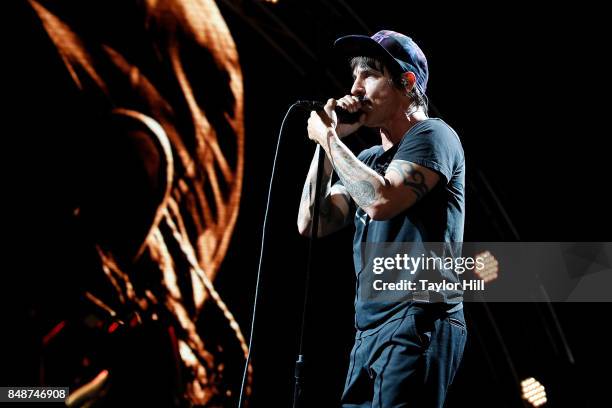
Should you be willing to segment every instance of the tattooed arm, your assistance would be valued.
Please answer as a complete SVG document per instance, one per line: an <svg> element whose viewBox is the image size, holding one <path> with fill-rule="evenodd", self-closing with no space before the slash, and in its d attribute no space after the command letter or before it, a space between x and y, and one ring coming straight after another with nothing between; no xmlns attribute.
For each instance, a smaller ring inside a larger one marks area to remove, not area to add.
<svg viewBox="0 0 612 408"><path fill-rule="evenodd" d="M337 185L331 186L331 177L332 167L327 154L324 161L324 169L321 183L321 192L319 208L319 217L318 236L321 237L332 233L340 229L350 223L352 214L351 209L350 197L344 186ZM319 146L318 145L303 189L299 210L297 223L300 234L307 236L311 236L312 220L315 194Z"/></svg>
<svg viewBox="0 0 612 408"><path fill-rule="evenodd" d="M357 205L363 209L373 220L382 220L391 218L415 204L420 199L432 189L439 180L439 175L426 167L402 160L393 160L390 164L385 175L381 176L357 159L335 134L331 134L328 140L328 151L335 169L346 189Z"/></svg>
<svg viewBox="0 0 612 408"><path fill-rule="evenodd" d="M439 175L432 170L414 163L400 160L393 160L390 164L384 177L375 172L359 160L355 156L341 140L335 129L335 120L324 113L312 112L308 124L308 130L309 138L315 141L324 148L345 188L356 204L360 207L374 220L382 220L391 218L413 205L429 191L434 187L439 180ZM332 99L327 103L332 107Z"/></svg>

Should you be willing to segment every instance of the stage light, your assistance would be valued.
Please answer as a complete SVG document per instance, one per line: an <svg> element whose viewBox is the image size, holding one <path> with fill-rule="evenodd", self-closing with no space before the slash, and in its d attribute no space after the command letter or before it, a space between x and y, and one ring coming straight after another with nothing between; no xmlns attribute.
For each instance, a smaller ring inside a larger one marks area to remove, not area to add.
<svg viewBox="0 0 612 408"><path fill-rule="evenodd" d="M481 260L483 266L479 268L477 266L474 270L474 273L482 280L486 283L495 280L498 276L499 268L499 264L496 258L487 250L483 252L476 255L475 258Z"/></svg>
<svg viewBox="0 0 612 408"><path fill-rule="evenodd" d="M538 407L546 403L547 401L545 390L544 386L534 378L532 377L521 382L522 392L522 398L528 401L532 407Z"/></svg>

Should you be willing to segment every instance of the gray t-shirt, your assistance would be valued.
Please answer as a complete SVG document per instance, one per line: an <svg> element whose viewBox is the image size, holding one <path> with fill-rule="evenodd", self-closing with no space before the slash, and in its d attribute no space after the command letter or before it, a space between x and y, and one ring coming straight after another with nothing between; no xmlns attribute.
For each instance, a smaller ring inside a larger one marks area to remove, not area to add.
<svg viewBox="0 0 612 408"><path fill-rule="evenodd" d="M404 160L424 166L438 173L440 178L436 186L414 205L391 219L378 221L371 220L362 208L357 208L355 216L355 231L353 248L355 269L357 276L357 283L355 303L357 328L363 330L373 327L388 320L407 308L412 308L419 303L444 303L450 306L463 302L463 291L446 291L421 294L418 301L408 301L399 303L375 302L361 298L360 285L365 284L367 277L362 272L368 260L362 259L364 243L406 242L443 243L461 243L463 239L465 208L464 200L465 180L465 161L463 149L459 138L455 131L442 120L431 118L417 123L406 133L400 142L387 151L380 146L375 146L361 152L358 156L360 160L378 173L384 175L390 162L394 160ZM439 278L451 281L457 281L457 276L442 269Z"/></svg>

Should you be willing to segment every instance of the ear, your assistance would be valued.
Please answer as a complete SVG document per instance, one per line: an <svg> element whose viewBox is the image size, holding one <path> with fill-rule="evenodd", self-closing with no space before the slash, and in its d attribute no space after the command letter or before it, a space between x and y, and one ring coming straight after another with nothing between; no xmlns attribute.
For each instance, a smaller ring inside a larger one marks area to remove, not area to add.
<svg viewBox="0 0 612 408"><path fill-rule="evenodd" d="M414 73L409 71L402 74L402 84L404 87L405 92L408 93L414 88L416 80L416 77Z"/></svg>

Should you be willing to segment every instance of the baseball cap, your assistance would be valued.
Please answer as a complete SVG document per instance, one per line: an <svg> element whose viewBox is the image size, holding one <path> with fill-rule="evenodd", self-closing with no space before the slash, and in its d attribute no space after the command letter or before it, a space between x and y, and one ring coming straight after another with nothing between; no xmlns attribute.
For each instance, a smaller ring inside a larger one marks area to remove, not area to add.
<svg viewBox="0 0 612 408"><path fill-rule="evenodd" d="M334 48L347 57L358 56L380 57L385 61L388 68L395 74L399 74L410 71L414 73L416 78L416 84L420 91L424 94L426 90L428 78L428 66L426 58L424 54L417 44L409 37L403 34L388 30L382 30L370 37L363 35L350 35L339 38L334 42Z"/></svg>

